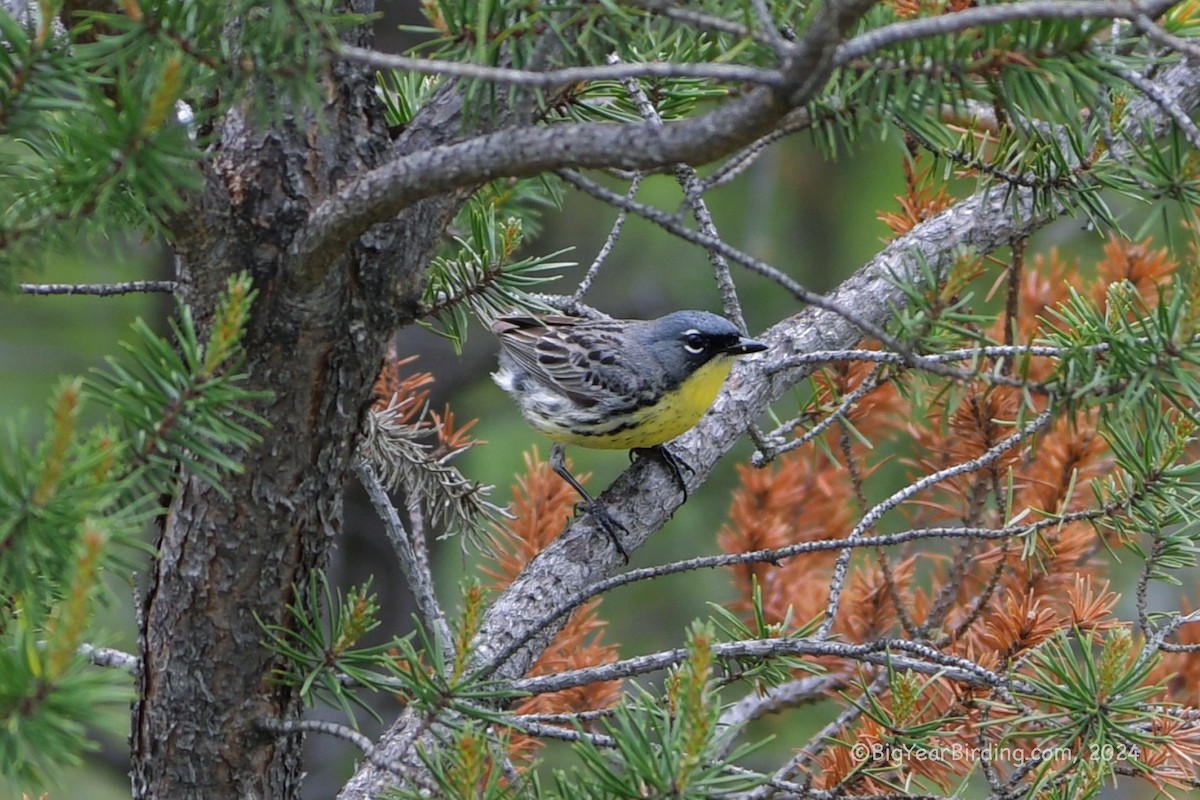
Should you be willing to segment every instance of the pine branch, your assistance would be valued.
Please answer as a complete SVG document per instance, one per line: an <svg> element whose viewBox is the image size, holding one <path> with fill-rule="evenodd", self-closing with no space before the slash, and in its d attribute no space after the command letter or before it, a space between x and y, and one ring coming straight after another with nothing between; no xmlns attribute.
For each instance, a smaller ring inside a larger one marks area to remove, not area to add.
<svg viewBox="0 0 1200 800"><path fill-rule="evenodd" d="M1143 3L1106 0L1091 0L1081 3L1070 0L1025 0L1025 1L969 8L950 14L939 15L898 22L858 35L839 47L834 63L842 67L857 58L864 57L877 50L897 44L937 36L944 36L974 28L1020 21L1084 19L1121 19L1134 21L1141 17L1157 18L1181 0L1155 0Z"/></svg>
<svg viewBox="0 0 1200 800"><path fill-rule="evenodd" d="M1054 411L1049 409L1040 413L1017 432L990 448L979 457L927 475L909 484L872 508L864 514L847 537L847 541L852 542L868 530L872 529L887 512L897 507L905 500L914 496L932 486L957 476L972 473L995 462L1005 453L1023 443L1035 434L1045 429L1054 418ZM839 554L830 584L831 589L829 602L817 636L822 639L830 634L836 617L853 549L848 547Z"/></svg>
<svg viewBox="0 0 1200 800"><path fill-rule="evenodd" d="M850 661L939 676L971 686L985 687L993 690L1005 698L1010 688L1028 690L1032 688L985 668L971 660L948 655L926 644L900 639L878 640L862 645L833 642L814 639L789 637L720 643L713 645L713 656L719 660L761 660L786 656L833 657ZM687 648L675 649L624 659L608 664L544 676L521 679L510 684L513 690L533 694L553 692L597 682L627 678L663 670L681 663L690 655Z"/></svg>
<svg viewBox="0 0 1200 800"><path fill-rule="evenodd" d="M431 525L445 523L447 536L457 534L478 544L486 541L487 524L506 514L488 499L494 487L467 479L449 460L463 449L442 453L433 444L423 441L439 427L429 421L428 407L420 408L412 422L404 414L416 399L391 397L387 406L373 406L363 416L363 428L358 450L360 460L372 466L382 484L393 489L403 488L409 497L419 502L427 514Z"/></svg>
<svg viewBox="0 0 1200 800"><path fill-rule="evenodd" d="M236 372L242 362L241 340L255 293L250 288L249 278L243 274L229 277L207 342L201 342L189 307L179 304L178 321L171 320L174 342L156 335L140 317L132 326L138 338L137 347L129 347L126 362L109 357L107 370L99 371L86 384L87 392L111 408L122 421L131 451L127 468L132 475L147 466L167 486L178 463L221 492L221 471L239 472L244 466L230 451L244 450L262 437L243 422L258 426L265 421L247 407L264 394L242 388L246 376Z"/></svg>
<svg viewBox="0 0 1200 800"><path fill-rule="evenodd" d="M649 123L614 125L579 123L540 127L513 127L452 144L437 146L393 161L348 182L343 188L313 211L306 228L290 248L301 286L316 286L336 255L373 224L384 221L423 198L505 177L524 177L568 167L617 167L634 170L653 169L677 163L707 163L764 136L789 110L806 104L820 90L833 68L832 59L841 34L874 4L874 0L841 0L821 5L783 69L781 83L772 89L760 88L730 100L716 110L665 128Z"/></svg>
<svg viewBox="0 0 1200 800"><path fill-rule="evenodd" d="M330 255L348 244L373 223L384 221L424 197L505 177L521 177L564 168L595 167L652 170L678 163L701 163L715 160L767 134L788 112L812 100L833 68L892 44L958 32L968 28L1022 20L1155 17L1176 3L1163 0L1146 6L1103 0L1086 3L1040 0L971 9L959 13L895 23L838 45L835 33L847 27L873 4L862 0L846 1L823 9L785 61L777 84L746 94L705 115L660 130L650 122L623 125L567 124L541 128L516 127L399 159L353 181L315 210L307 230L291 248L305 275L331 262ZM488 71L492 78L521 71L460 65L446 69ZM533 83L543 80L536 72L520 78ZM786 97L786 107L779 108L774 101ZM580 69L616 69L612 66ZM434 63L421 65L432 70Z"/></svg>
<svg viewBox="0 0 1200 800"><path fill-rule="evenodd" d="M786 709L817 701L843 685L846 679L831 673L798 678L778 686L771 687L764 692L757 692L748 694L722 712L719 724L733 732L741 729L751 722ZM731 744L734 737L729 736Z"/></svg>

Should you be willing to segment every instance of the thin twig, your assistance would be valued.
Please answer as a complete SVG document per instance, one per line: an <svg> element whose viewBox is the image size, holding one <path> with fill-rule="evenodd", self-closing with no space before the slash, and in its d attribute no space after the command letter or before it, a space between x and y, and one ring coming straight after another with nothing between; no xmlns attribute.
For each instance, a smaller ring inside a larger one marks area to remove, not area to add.
<svg viewBox="0 0 1200 800"><path fill-rule="evenodd" d="M1167 114L1183 134L1193 149L1200 150L1200 129L1187 113L1152 81L1133 71L1114 64L1102 64L1104 68L1129 83Z"/></svg>
<svg viewBox="0 0 1200 800"><path fill-rule="evenodd" d="M994 672L968 659L946 654L927 644L901 639L882 639L860 645L810 638L777 637L720 643L713 646L713 657L720 660L752 659L757 662L767 658L789 656L832 657L882 666L890 665L899 670L909 669L922 674L934 675L971 685L988 687L1006 693L1012 683L1009 678ZM690 656L686 647L628 658L600 665L513 681L509 686L514 691L536 695L659 671L677 665ZM1022 691L1033 692L1032 687L1020 685Z"/></svg>
<svg viewBox="0 0 1200 800"><path fill-rule="evenodd" d="M1165 640L1183 625L1192 622L1200 621L1200 608L1185 615L1178 613L1173 614L1168 621L1153 631L1147 631L1147 641L1138 660L1139 666L1150 660L1161 650L1169 652L1179 652L1168 646Z"/></svg>
<svg viewBox="0 0 1200 800"><path fill-rule="evenodd" d="M1011 346L1015 344L1014 338L1016 334L1020 308L1020 291L1024 273L1025 259L1025 253L1028 240L1023 238L1014 241L1011 247L1011 255L1006 276L1007 291L1004 318L1004 346ZM1009 360L1006 364L1008 374L1012 373L1013 362Z"/></svg>
<svg viewBox="0 0 1200 800"><path fill-rule="evenodd" d="M1053 418L1052 408L1040 413L1020 430L990 448L978 457L929 474L898 491L872 508L859 522L846 538L846 542L854 542L866 531L871 529L886 513L908 499L931 486L957 476L970 473L989 465L1034 434L1044 429ZM829 636L837 614L853 548L848 546L839 554L830 587L830 597L823 620L816 635L819 639Z"/></svg>
<svg viewBox="0 0 1200 800"><path fill-rule="evenodd" d="M842 416L839 420L839 445L843 461L847 466L853 487L857 513L864 513L869 506L865 491L863 474L857 457L853 449L850 434L852 429L847 417ZM909 613L896 581L891 564L883 547L875 548L875 556L886 588L902 630L908 638L914 638L914 632L917 627ZM873 383L883 367L878 364L867 379Z"/></svg>
<svg viewBox="0 0 1200 800"><path fill-rule="evenodd" d="M77 649L78 654L97 666L117 669L133 674L140 667L140 659L136 656L117 649L98 647L84 642Z"/></svg>
<svg viewBox="0 0 1200 800"><path fill-rule="evenodd" d="M798 417L783 423L763 437L762 444L770 448L761 446L752 456L751 463L757 468L764 467L780 455L800 447L819 436L832 425L838 421L845 418L849 411L860 400L880 386L883 364L881 363L853 390L844 396L838 408L823 418L812 428L806 431L801 435L782 445L775 444L786 433L795 429L803 420Z"/></svg>
<svg viewBox="0 0 1200 800"><path fill-rule="evenodd" d="M628 210L621 208L604 242L572 296L572 301L579 302L592 285L602 266L606 261L620 236L628 216ZM639 172L632 177L626 195L631 199L635 197L643 179L643 174Z"/></svg>
<svg viewBox="0 0 1200 800"><path fill-rule="evenodd" d="M1200 46L1190 40L1181 38L1165 30L1150 18L1144 15L1136 15L1133 19L1134 26L1149 38L1165 46L1182 54L1186 58L1200 62Z"/></svg>
<svg viewBox="0 0 1200 800"><path fill-rule="evenodd" d="M445 616L436 597L427 557L422 546L419 551L411 533L405 529L396 510L387 495L386 490L366 460L357 460L354 468L376 511L383 523L406 580L414 595L419 613L426 628L435 633L442 642L444 664L454 663L453 637Z"/></svg>
<svg viewBox="0 0 1200 800"><path fill-rule="evenodd" d="M748 694L722 712L717 723L725 741L719 753L722 757L728 753L736 740L735 734L749 723L768 715L777 713L782 710L817 701L844 683L846 679L830 673L794 679L773 687L762 693L754 692Z"/></svg>
<svg viewBox="0 0 1200 800"><path fill-rule="evenodd" d="M330 735L353 744L369 757L374 745L369 737L345 725L331 721L303 719L285 720L263 718L256 721L256 726L265 731L282 735L290 735L300 733L320 733Z"/></svg>
<svg viewBox="0 0 1200 800"><path fill-rule="evenodd" d="M285 720L270 718L258 718L254 724L261 730L281 736L286 736L305 733L318 733L332 736L350 743L357 747L372 764L397 776L404 777L403 765L395 763L381 757L371 739L367 736L345 725L325 720L307 720L303 719Z"/></svg>
<svg viewBox="0 0 1200 800"><path fill-rule="evenodd" d="M1162 536L1154 532L1153 539L1153 545L1150 553L1146 558L1137 580L1135 592L1135 606L1138 623L1147 639L1151 638L1155 631L1149 619L1148 604L1148 594L1149 582L1158 565L1158 561L1162 554L1163 546Z"/></svg>
<svg viewBox="0 0 1200 800"><path fill-rule="evenodd" d="M1000 585L1001 579L1005 573L1007 558L1012 542L1011 538L1002 540L999 555L984 588L973 598L969 609L950 633L944 635L937 640L938 646L947 646L959 640L975 623L988 605Z"/></svg>
<svg viewBox="0 0 1200 800"><path fill-rule="evenodd" d="M769 145L786 136L811 126L813 120L806 109L798 109L787 116L776 129L731 156L719 167L714 170L700 182L700 191L704 193L733 181L757 161L758 157L764 153Z"/></svg>
<svg viewBox="0 0 1200 800"><path fill-rule="evenodd" d="M686 164L678 164L673 167L676 178L684 192L686 200L702 233L715 239L721 238L709 209L703 198L704 187L694 168ZM748 332L728 263L722 254L712 248L705 248L721 295L724 313L744 333ZM644 119L658 126L662 126L662 118L636 80L628 79L623 82L626 92L633 99ZM615 54L610 54L610 63L617 63Z"/></svg>
<svg viewBox="0 0 1200 800"><path fill-rule="evenodd" d="M1080 352L1097 354L1108 352L1110 345L1104 342L1079 348L1036 345L998 345L956 349L939 353L921 355L923 361L935 363L1003 358L1016 358L1028 356L1053 358ZM812 351L779 360L770 366L768 373L783 371L806 365L856 361L895 364L901 365L907 363L903 354L880 350L847 349ZM1134 340L1134 344L1144 344L1151 341L1149 337L1141 337ZM1200 346L1200 337L1194 337L1189 343ZM973 378L985 378L985 374L975 374Z"/></svg>
<svg viewBox="0 0 1200 800"><path fill-rule="evenodd" d="M566 713L544 713L522 714L516 715L519 719L546 724L564 726L595 721L613 716L616 708L610 707L606 708Z"/></svg>
<svg viewBox="0 0 1200 800"><path fill-rule="evenodd" d="M999 5L973 7L954 13L897 22L861 34L839 46L833 62L840 67L882 48L914 40L957 33L971 28L1019 21L1118 18L1134 20L1141 16L1154 17L1176 4L1179 0L1160 0L1144 3L1124 2L1120 0L1090 0L1084 3L1073 0L1029 0Z"/></svg>
<svg viewBox="0 0 1200 800"><path fill-rule="evenodd" d="M823 749L841 731L862 715L865 703L852 702L810 739L817 746L800 748L792 759L777 770L772 776L773 780L786 781L812 763L818 755L818 748ZM770 787L765 786L743 795L738 800L764 800L771 796ZM888 686L887 676L881 673L866 690L865 694L878 694Z"/></svg>
<svg viewBox="0 0 1200 800"><path fill-rule="evenodd" d="M551 88L592 81L610 81L644 77L701 79L761 85L773 87L781 85L784 76L778 71L734 64L653 62L626 64L568 67L554 70L536 71L415 57L384 53L343 43L339 48L339 54L348 60L378 68L480 80L515 86Z"/></svg>
<svg viewBox="0 0 1200 800"><path fill-rule="evenodd" d="M114 296L135 293L174 293L181 287L177 281L151 281L138 280L112 284L18 284L19 291L26 294L43 296L61 295Z"/></svg>
<svg viewBox="0 0 1200 800"><path fill-rule="evenodd" d="M511 728L541 739L550 739L569 742L587 741L597 747L609 749L617 747L617 741L610 735L587 732L580 729L540 723L518 715L496 715L494 711L488 709L484 714L493 724Z"/></svg>
<svg viewBox="0 0 1200 800"><path fill-rule="evenodd" d="M762 30L764 37L769 43L775 52L777 58L782 59L786 58L794 48L780 33L778 26L764 0L750 0L750 4L758 18L759 26Z"/></svg>

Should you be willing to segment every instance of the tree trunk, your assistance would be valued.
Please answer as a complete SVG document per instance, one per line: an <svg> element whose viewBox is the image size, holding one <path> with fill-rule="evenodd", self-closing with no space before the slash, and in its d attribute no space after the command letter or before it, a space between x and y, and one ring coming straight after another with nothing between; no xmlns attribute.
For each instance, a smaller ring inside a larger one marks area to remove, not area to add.
<svg viewBox="0 0 1200 800"><path fill-rule="evenodd" d="M311 210L347 179L394 156L396 150L422 147L458 130L454 103L434 103L401 140L389 143L371 71L340 64L328 72L323 121L284 112L285 124L261 128L235 110L219 121L202 195L196 197L172 231L179 275L199 321L206 321L229 274L248 269L258 292L245 340L247 387L272 393L253 409L271 423L261 443L245 454L243 473L225 478L221 492L185 474L167 513L140 618L141 669L131 725L135 798L296 798L301 778L300 735L279 737L259 729L256 719L293 719L300 711L294 691L272 683L273 657L263 645L263 625L290 625L286 608L312 568L323 565L341 521L342 491L360 421L390 333L413 319L429 254L462 199L462 193L428 199L372 230L324 270L315 286L295 278L287 247L307 222Z"/></svg>

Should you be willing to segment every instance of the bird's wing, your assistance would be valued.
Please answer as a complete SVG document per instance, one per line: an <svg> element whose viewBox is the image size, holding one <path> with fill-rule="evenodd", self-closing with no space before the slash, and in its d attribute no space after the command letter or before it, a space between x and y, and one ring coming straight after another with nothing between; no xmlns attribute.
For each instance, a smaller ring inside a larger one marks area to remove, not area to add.
<svg viewBox="0 0 1200 800"><path fill-rule="evenodd" d="M506 352L537 380L547 384L582 407L591 407L603 400L619 397L634 401L652 386L651 376L631 370L628 364L637 360L633 347L640 352L641 346L628 340L621 332L627 323L617 320L581 320L573 317L512 315L498 318L492 327Z"/></svg>

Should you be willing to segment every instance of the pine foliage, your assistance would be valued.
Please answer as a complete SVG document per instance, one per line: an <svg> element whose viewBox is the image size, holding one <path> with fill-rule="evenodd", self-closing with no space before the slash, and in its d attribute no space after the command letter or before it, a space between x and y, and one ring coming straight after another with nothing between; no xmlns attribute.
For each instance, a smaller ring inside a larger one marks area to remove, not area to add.
<svg viewBox="0 0 1200 800"><path fill-rule="evenodd" d="M134 339L122 360L114 358L92 380L64 380L53 401L41 443L29 444L18 425L9 421L0 455L0 686L0 768L23 784L40 784L63 765L79 764L81 753L94 747L84 729L99 709L124 706L130 698L128 677L117 670L95 668L96 641L106 636L91 625L98 607L111 601L112 576L126 576L145 556L142 529L156 523L182 474L219 484L225 474L242 470L238 454L261 435L262 421L248 408L259 395L244 389L239 343L254 295L245 276L231 277L208 341L200 342L187 308L181 305L169 339L156 335L140 319L133 324ZM79 420L87 403L104 410L105 421L84 427Z"/></svg>

